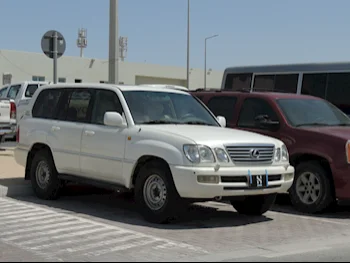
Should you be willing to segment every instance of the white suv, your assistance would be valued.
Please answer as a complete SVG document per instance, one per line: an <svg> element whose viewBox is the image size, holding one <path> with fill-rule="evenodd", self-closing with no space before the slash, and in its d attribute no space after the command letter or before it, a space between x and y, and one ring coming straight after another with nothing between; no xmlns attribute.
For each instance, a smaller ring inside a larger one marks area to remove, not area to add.
<svg viewBox="0 0 350 263"><path fill-rule="evenodd" d="M294 167L290 166L288 153L284 144L279 140L254 133L221 127L227 124L223 117L216 117L198 100L187 92L168 88L137 86L119 86L100 84L60 84L40 87L33 97L24 118L19 122L18 145L15 151L16 161L25 167L25 179L31 180L34 191L39 198L48 199L58 198L60 190L66 181L85 182L97 185L127 190L133 193L142 215L151 222L164 223L178 214L185 205L192 202L228 199L237 211L244 214L260 215L269 210L275 199L276 194L288 191L294 179Z"/></svg>

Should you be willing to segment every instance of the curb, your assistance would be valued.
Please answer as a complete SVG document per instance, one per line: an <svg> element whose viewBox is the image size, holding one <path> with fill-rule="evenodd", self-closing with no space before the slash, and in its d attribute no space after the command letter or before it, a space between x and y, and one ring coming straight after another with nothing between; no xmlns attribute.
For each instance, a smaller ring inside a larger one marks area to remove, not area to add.
<svg viewBox="0 0 350 263"><path fill-rule="evenodd" d="M8 186L0 185L0 198L3 197L16 197L29 196L33 195L33 191L30 184L18 184L16 185L12 185Z"/></svg>

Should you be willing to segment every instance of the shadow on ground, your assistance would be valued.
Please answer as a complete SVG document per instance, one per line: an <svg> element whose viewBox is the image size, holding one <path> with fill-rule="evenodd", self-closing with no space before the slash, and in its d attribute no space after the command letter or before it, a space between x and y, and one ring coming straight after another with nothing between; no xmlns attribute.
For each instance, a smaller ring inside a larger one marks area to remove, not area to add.
<svg viewBox="0 0 350 263"><path fill-rule="evenodd" d="M288 195L279 195L276 200L276 204L273 208L272 211L289 214L308 216L320 218L339 219L349 219L350 217L350 206L345 206L335 205L333 206L327 211L321 213L315 214L304 214L300 212L297 211L293 208Z"/></svg>
<svg viewBox="0 0 350 263"><path fill-rule="evenodd" d="M71 212L96 217L100 219L113 221L125 224L149 227L168 230L183 229L217 228L226 227L234 227L271 221L271 219L265 216L250 217L238 214L230 207L230 211L227 211L228 206L224 204L218 204L216 207L199 204L191 205L184 214L170 224L162 225L151 224L147 222L138 214L133 200L121 194L105 190L87 186L77 186L73 185L66 188L60 199L53 201L49 201L41 200L33 196L28 197L13 197L15 199L41 205L50 206L48 207L65 210L61 212Z"/></svg>

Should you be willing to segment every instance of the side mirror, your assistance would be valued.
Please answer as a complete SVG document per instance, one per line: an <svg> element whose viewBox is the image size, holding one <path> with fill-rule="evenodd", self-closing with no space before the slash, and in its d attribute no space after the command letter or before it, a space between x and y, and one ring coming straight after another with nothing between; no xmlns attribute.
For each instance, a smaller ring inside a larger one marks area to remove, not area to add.
<svg viewBox="0 0 350 263"><path fill-rule="evenodd" d="M217 116L217 120L219 123L221 127L226 127L226 118L222 116Z"/></svg>
<svg viewBox="0 0 350 263"><path fill-rule="evenodd" d="M272 121L268 115L260 115L256 116L255 120L259 127L267 129L274 131L276 131L279 127L280 123L277 121Z"/></svg>
<svg viewBox="0 0 350 263"><path fill-rule="evenodd" d="M112 127L126 127L126 124L125 124L122 116L117 112L106 112L104 116L104 125Z"/></svg>

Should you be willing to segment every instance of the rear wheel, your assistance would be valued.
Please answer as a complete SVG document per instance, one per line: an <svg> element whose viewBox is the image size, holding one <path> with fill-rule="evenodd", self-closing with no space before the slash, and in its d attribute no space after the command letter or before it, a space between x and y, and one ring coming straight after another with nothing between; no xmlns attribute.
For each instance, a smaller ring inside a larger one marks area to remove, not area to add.
<svg viewBox="0 0 350 263"><path fill-rule="evenodd" d="M35 155L32 161L30 175L32 186L35 193L39 198L47 200L53 200L59 198L59 193L62 187L62 183L58 178L58 174L55 167L51 154L48 150L39 150Z"/></svg>
<svg viewBox="0 0 350 263"><path fill-rule="evenodd" d="M289 192L290 198L293 205L298 211L306 213L316 213L321 212L329 208L334 201L333 186L330 176L327 172L318 162L311 161L299 164L296 168L295 176L293 184Z"/></svg>
<svg viewBox="0 0 350 263"><path fill-rule="evenodd" d="M143 217L148 221L152 223L162 224L167 223L179 215L184 206L183 202L180 197L173 182L172 175L168 167L163 162L157 161L153 161L146 164L141 168L136 180L135 189L135 200Z"/></svg>
<svg viewBox="0 0 350 263"><path fill-rule="evenodd" d="M269 194L271 195L266 195L248 196L243 199L238 201L236 200L231 201L232 206L236 209L238 213L248 215L253 215L258 216L262 215L268 211L272 207L275 202L275 201L277 194Z"/></svg>

